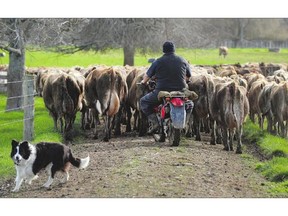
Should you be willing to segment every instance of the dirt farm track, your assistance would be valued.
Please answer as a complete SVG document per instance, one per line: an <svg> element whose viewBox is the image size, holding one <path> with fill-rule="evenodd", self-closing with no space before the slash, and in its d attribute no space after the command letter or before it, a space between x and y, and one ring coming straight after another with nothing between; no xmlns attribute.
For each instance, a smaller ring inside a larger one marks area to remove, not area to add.
<svg viewBox="0 0 288 216"><path fill-rule="evenodd" d="M62 173L57 173L56 178L49 190L41 187L47 181L47 175L44 171L39 174L39 178L33 181L31 185L23 183L18 193L11 192L14 186L14 179L9 180L1 184L0 197L5 198L266 198L270 196L266 191L268 183L260 174L256 172L249 162L249 157L244 157L233 152L227 152L223 150L223 146L219 144L214 146L209 144L209 137L205 135L202 142L195 141L195 138L187 138L183 137L179 147L169 147L168 142L162 143L156 143L151 136L138 137L135 133L124 134L119 137L114 137L108 142L101 141L101 133L98 140L93 140L89 138L89 134L86 134L87 142L74 144L69 144L75 156L83 158L89 154L91 159L88 167L84 170L79 170L73 167L70 170L70 178L68 182L64 184L61 183ZM248 152L248 148L244 148L244 153Z"/></svg>

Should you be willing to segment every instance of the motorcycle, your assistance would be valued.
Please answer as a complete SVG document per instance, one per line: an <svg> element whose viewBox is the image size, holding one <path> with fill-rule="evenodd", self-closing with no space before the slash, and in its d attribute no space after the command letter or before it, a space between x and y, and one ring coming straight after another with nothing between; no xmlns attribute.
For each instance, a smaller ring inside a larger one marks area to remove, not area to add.
<svg viewBox="0 0 288 216"><path fill-rule="evenodd" d="M166 92L168 91L160 91L158 95L158 100L163 102L159 106L155 107L154 112L155 110L158 120L159 124L159 128L158 133L153 133L153 136L156 142L164 142L167 137L171 146L179 146L181 137L181 132L186 129L189 120L192 113L193 108L194 104L192 100L196 99L198 97L196 93L192 91L186 90L184 92L178 91Z"/></svg>

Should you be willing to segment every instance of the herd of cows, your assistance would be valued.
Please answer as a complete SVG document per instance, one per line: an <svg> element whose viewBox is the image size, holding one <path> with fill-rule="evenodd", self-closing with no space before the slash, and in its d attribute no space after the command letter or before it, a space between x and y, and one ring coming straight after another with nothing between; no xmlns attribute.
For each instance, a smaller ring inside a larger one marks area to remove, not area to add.
<svg viewBox="0 0 288 216"><path fill-rule="evenodd" d="M194 103L193 113L183 134L188 137L194 136L196 140L201 140L201 131L211 134L210 144L223 143L225 151L233 151L233 140L237 138L237 146L236 153L242 153L241 147L242 127L247 116L256 123L256 115L260 127L264 130L287 138L288 104L288 78L287 65L283 64L248 63L242 65L238 63L231 65L199 66L191 65L192 77L187 86L190 90L195 92L198 96ZM121 125L126 125L126 133L136 129L139 136L144 136L147 131L147 120L139 110L139 99L153 89L153 81L145 87L136 84L142 80L147 67L117 66L111 67L100 65L84 68L80 67L66 68L39 68L29 69L29 73L34 73L36 77L36 93L43 98L46 107L53 118L55 128L61 131L66 140L73 139L72 131L77 112L81 112L81 128L85 130L94 128L93 134L94 138L98 138L97 127L100 123L99 116L103 116L104 124L104 141L109 141L112 131L116 137L121 135ZM263 128L264 117L267 119L267 128Z"/></svg>

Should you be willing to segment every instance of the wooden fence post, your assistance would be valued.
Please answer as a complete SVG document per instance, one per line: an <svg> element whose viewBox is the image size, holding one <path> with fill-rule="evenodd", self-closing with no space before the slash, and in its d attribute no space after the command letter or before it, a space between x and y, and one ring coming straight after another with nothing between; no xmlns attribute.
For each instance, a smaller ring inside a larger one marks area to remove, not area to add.
<svg viewBox="0 0 288 216"><path fill-rule="evenodd" d="M24 116L23 135L23 139L29 141L30 141L33 139L34 131L34 79L33 75L26 75L24 76L23 89L23 93L24 99L23 103L24 111Z"/></svg>

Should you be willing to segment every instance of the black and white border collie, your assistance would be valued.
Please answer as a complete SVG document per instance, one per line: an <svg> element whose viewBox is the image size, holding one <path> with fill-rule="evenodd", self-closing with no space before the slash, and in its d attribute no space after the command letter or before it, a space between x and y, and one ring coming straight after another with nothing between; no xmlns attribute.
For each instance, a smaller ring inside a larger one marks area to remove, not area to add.
<svg viewBox="0 0 288 216"><path fill-rule="evenodd" d="M15 192L19 191L19 189L24 179L31 185L32 180L38 178L37 173L41 170L45 168L48 173L48 180L43 186L47 188L52 184L56 171L63 171L66 175L63 180L63 183L69 180L69 171L70 163L74 166L80 169L85 169L88 165L90 160L89 156L83 159L75 158L73 156L70 147L57 143L41 142L35 145L33 145L26 141L18 142L12 139L12 146L11 157L14 162L16 170L16 180L15 178L16 186L12 191Z"/></svg>

